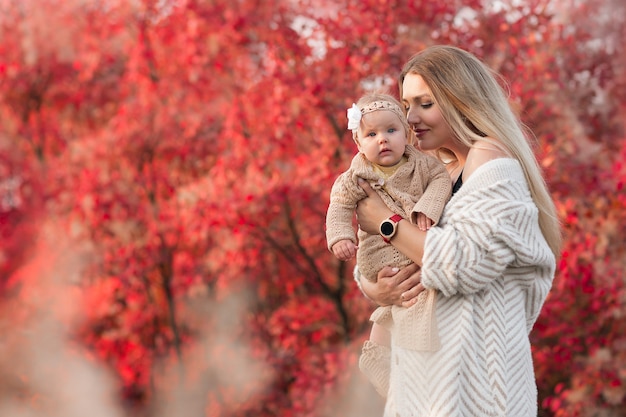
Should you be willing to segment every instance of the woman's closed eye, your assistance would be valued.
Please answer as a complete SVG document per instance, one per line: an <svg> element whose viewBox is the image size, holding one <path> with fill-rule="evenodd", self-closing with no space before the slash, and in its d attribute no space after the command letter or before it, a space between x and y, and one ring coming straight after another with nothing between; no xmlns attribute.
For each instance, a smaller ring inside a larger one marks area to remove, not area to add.
<svg viewBox="0 0 626 417"><path fill-rule="evenodd" d="M419 107L423 109L427 109L431 108L434 104L434 102L428 102L426 103L421 103L420 102ZM411 106L405 104L404 109L405 114L407 114L410 112Z"/></svg>

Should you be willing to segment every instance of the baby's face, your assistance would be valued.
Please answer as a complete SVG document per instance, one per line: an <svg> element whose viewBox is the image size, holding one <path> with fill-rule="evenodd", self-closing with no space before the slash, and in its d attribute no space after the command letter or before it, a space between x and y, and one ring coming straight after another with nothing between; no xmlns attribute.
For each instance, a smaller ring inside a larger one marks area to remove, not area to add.
<svg viewBox="0 0 626 417"><path fill-rule="evenodd" d="M395 113L387 110L377 110L363 115L356 140L359 151L363 153L370 162L383 166L392 166L398 163L403 156L407 142L407 133L401 121Z"/></svg>

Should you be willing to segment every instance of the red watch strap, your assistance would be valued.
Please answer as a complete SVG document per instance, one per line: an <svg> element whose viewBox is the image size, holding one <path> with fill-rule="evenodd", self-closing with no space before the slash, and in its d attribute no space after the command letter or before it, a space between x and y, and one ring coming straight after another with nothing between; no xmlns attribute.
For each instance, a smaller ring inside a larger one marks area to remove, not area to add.
<svg viewBox="0 0 626 417"><path fill-rule="evenodd" d="M399 214L395 214L388 219L394 222L394 223L398 223L401 219L402 221L402 216L399 215Z"/></svg>

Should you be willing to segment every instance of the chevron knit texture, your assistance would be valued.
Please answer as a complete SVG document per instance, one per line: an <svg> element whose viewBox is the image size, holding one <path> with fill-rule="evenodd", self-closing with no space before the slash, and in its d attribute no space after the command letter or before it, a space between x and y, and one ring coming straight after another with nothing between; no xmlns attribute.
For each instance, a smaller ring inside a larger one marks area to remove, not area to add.
<svg viewBox="0 0 626 417"><path fill-rule="evenodd" d="M442 348L435 352L421 352L405 349L393 344L389 400L386 405L384 417L487 417L537 417L537 393L530 344L528 336L551 287L555 269L555 259L543 237L538 224L538 211L531 198L522 169L516 160L503 158L487 162L476 170L446 206L439 226L430 230L426 238L422 281L425 287L438 290L436 316Z"/></svg>

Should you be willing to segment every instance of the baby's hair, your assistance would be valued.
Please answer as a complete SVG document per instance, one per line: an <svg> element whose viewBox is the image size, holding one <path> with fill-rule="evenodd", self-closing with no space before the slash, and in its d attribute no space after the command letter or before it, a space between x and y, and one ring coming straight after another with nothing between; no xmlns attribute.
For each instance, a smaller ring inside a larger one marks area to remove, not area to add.
<svg viewBox="0 0 626 417"><path fill-rule="evenodd" d="M405 112L403 110L403 105L393 96L389 94L375 92L377 93L368 93L362 96L356 103L363 115L375 111L383 110L386 111L391 111L396 114L404 127L407 141L408 144L413 145L415 142L415 136L408 123ZM353 138L356 139L357 131L353 131Z"/></svg>

